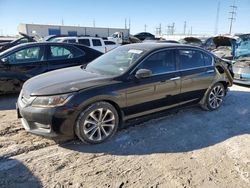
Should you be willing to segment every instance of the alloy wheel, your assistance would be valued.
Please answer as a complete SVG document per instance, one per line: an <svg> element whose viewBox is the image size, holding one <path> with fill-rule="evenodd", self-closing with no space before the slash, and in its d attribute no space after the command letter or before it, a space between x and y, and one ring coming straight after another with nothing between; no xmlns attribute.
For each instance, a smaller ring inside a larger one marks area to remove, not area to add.
<svg viewBox="0 0 250 188"><path fill-rule="evenodd" d="M209 95L209 106L210 104L211 108L216 109L220 107L223 101L224 95L225 97L225 92L223 86L219 85L216 85L211 91Z"/></svg>
<svg viewBox="0 0 250 188"><path fill-rule="evenodd" d="M113 130L115 127L115 117L114 113L110 110L106 108L99 108L90 112L85 119L83 123L83 132L88 139L92 141L101 141L103 140L112 134Z"/></svg>

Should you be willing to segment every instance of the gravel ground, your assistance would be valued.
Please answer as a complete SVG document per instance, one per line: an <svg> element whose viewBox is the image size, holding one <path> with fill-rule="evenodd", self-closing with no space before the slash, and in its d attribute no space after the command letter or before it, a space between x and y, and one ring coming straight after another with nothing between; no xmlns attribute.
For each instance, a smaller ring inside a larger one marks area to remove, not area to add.
<svg viewBox="0 0 250 188"><path fill-rule="evenodd" d="M160 118L154 119L129 127L118 132L114 138L105 143L92 146L83 144L76 140L60 143L25 132L16 116L15 109L14 111L16 95L0 97L0 187L102 187L189 187L233 187L249 187L250 181L250 88L234 85L229 92L223 105L219 110L212 112L206 112L197 107L187 108Z"/></svg>

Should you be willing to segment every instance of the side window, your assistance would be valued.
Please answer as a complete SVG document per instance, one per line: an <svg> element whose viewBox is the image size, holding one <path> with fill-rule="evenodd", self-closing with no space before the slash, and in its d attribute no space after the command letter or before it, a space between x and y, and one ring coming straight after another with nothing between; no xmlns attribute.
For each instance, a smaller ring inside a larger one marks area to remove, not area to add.
<svg viewBox="0 0 250 188"><path fill-rule="evenodd" d="M68 38L67 43L76 43L76 40L74 39L69 39Z"/></svg>
<svg viewBox="0 0 250 188"><path fill-rule="evenodd" d="M203 57L203 53L199 51L194 50L190 50L189 49L185 50L179 50L178 54L179 56L180 65L180 69L190 69L204 66L205 65Z"/></svg>
<svg viewBox="0 0 250 188"><path fill-rule="evenodd" d="M98 39L92 39L93 46L102 46L101 41Z"/></svg>
<svg viewBox="0 0 250 188"><path fill-rule="evenodd" d="M78 57L82 55L84 55L84 53L76 48L69 46L50 46L49 54L48 59L51 60L65 59L69 59Z"/></svg>
<svg viewBox="0 0 250 188"><path fill-rule="evenodd" d="M204 59L205 66L210 66L214 63L211 61L213 61L212 57L209 55L204 53L203 55Z"/></svg>
<svg viewBox="0 0 250 188"><path fill-rule="evenodd" d="M116 43L112 41L104 41L105 45L116 45Z"/></svg>
<svg viewBox="0 0 250 188"><path fill-rule="evenodd" d="M44 47L40 46L42 47L32 47L23 49L16 52L8 56L7 57L10 64L19 64L23 63L38 62L43 60L44 58Z"/></svg>
<svg viewBox="0 0 250 188"><path fill-rule="evenodd" d="M169 72L174 71L176 70L175 61L175 55L174 50L167 50L165 51L157 52L149 57L139 65L138 69L147 69L151 70L153 75L166 73Z"/></svg>
<svg viewBox="0 0 250 188"><path fill-rule="evenodd" d="M90 46L90 42L89 39L79 39L79 41L78 39L79 43L87 46Z"/></svg>

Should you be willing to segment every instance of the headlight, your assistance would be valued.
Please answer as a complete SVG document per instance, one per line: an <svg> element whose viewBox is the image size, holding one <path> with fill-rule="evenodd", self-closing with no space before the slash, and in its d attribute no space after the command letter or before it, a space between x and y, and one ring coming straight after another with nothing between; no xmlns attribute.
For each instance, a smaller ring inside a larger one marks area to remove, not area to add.
<svg viewBox="0 0 250 188"><path fill-rule="evenodd" d="M72 93L71 94L67 94L51 96L42 96L36 97L32 103L32 106L37 107L52 107L61 106L68 102L72 97L73 96Z"/></svg>

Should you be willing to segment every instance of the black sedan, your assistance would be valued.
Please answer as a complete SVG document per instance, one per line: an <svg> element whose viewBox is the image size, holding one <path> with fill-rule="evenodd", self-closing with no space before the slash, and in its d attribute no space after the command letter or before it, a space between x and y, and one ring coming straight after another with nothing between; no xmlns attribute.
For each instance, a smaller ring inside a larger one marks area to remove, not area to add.
<svg viewBox="0 0 250 188"><path fill-rule="evenodd" d="M91 61L103 54L95 50L82 45L61 43L39 42L33 43L21 44L17 46L0 53L0 94L13 93L19 92L24 82L30 78L39 74L43 73L57 69L74 66L86 64Z"/></svg>
<svg viewBox="0 0 250 188"><path fill-rule="evenodd" d="M55 136L62 135L71 137L76 135L84 142L94 144L102 142L114 135L118 128L124 121L171 108L183 105L188 105L198 103L204 108L208 110L216 110L221 106L228 88L232 85L233 79L227 64L210 53L200 48L178 44L140 43L142 44L132 44L119 47L107 53L88 64L85 68L81 66L59 70L48 73L32 78L25 83L19 97L17 105L17 111L23 125L27 131L40 135L51 136Z"/></svg>

